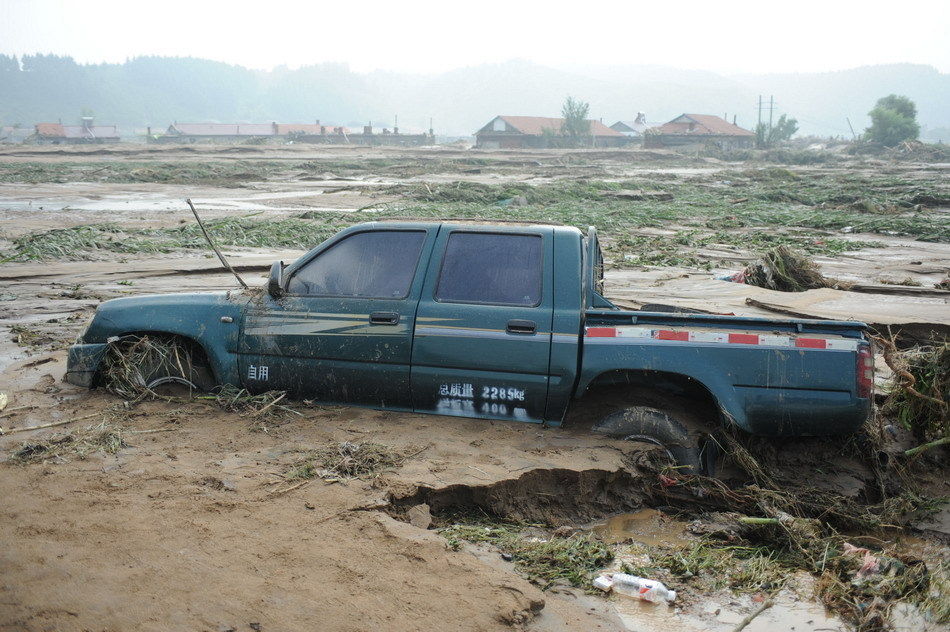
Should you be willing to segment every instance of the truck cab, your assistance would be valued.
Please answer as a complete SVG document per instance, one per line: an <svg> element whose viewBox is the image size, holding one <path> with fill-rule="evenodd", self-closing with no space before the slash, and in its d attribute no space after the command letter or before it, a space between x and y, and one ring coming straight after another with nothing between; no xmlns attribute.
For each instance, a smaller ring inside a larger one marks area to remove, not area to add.
<svg viewBox="0 0 950 632"><path fill-rule="evenodd" d="M537 422L558 421L564 412L548 408L550 387L563 392L558 400L567 398L576 372L581 307L579 262L582 234L573 228L517 223L477 224L403 223L367 223L346 230L285 269L275 270L263 301L249 303L242 323L238 359L242 383L251 390L278 389L322 401L421 412ZM569 345L570 362L552 367L551 345L556 335ZM557 266L558 254L575 265ZM555 332L555 313L561 315Z"/></svg>

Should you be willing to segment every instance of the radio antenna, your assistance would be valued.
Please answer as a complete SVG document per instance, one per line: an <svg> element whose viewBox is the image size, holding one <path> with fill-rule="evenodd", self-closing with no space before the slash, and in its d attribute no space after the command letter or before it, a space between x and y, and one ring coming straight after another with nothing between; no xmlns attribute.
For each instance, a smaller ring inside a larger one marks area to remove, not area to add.
<svg viewBox="0 0 950 632"><path fill-rule="evenodd" d="M241 286L245 289L249 289L249 287L233 268L215 244L200 218L196 209L189 197L186 201L194 215L201 230L209 244L214 251L225 268L233 274Z"/></svg>

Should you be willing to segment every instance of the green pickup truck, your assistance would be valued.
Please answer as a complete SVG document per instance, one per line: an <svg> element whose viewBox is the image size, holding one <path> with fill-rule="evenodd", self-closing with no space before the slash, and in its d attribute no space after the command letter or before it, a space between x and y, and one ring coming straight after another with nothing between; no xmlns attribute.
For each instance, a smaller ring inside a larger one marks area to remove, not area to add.
<svg viewBox="0 0 950 632"><path fill-rule="evenodd" d="M109 300L101 305L88 328L70 350L66 380L87 387L98 385L107 346L144 335L171 337L191 346L191 364L178 375L149 375L155 383L172 378L207 390L226 383L256 392L277 389L310 400L394 410L561 425L570 409L599 413L594 429L612 436L660 443L682 465L700 468L702 436L720 424L731 424L754 434L779 436L851 433L862 425L871 411L873 356L862 323L620 310L601 296L602 259L595 230L585 234L573 227L509 222L391 222L365 223L347 228L289 265L274 263L265 293L231 292L152 295Z"/></svg>

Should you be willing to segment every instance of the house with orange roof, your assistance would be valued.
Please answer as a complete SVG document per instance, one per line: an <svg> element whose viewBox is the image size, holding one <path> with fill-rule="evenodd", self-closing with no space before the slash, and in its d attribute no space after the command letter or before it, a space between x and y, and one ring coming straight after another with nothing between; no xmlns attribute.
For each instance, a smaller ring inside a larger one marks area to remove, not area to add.
<svg viewBox="0 0 950 632"><path fill-rule="evenodd" d="M35 132L30 138L38 144L71 144L120 142L118 127L114 125L93 125L93 117L82 117L80 125L64 125L60 123L38 123L34 126Z"/></svg>
<svg viewBox="0 0 950 632"><path fill-rule="evenodd" d="M735 120L731 123L724 118L713 115L693 114L683 114L664 124L647 130L644 134L644 148L698 149L708 146L715 146L722 150L728 150L754 147L755 133L735 125Z"/></svg>
<svg viewBox="0 0 950 632"><path fill-rule="evenodd" d="M545 148L558 146L560 140L565 138L562 132L563 118L521 116L498 115L475 133L477 148L493 149ZM606 126L600 121L590 119L591 147L619 147L627 144L629 140L625 135Z"/></svg>

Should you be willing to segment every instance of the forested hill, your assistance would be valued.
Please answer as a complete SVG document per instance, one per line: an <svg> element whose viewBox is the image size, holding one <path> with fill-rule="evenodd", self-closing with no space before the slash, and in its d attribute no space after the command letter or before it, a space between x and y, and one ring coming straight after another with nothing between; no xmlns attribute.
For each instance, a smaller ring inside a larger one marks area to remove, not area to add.
<svg viewBox="0 0 950 632"><path fill-rule="evenodd" d="M26 55L18 58L0 55L0 124L30 125L45 121L75 122L83 114L93 114L99 123L118 123L125 135L149 125L161 130L173 122L310 122L315 120L358 127L369 122L390 127L396 114L402 129L426 129L431 116L438 134L470 134L497 113L557 116L564 97L569 94L590 102L592 114L608 124L646 111L649 121L663 121L685 112L737 115L739 125L754 126L758 94L775 95L777 113L786 112L799 119L802 134L849 135L848 117L859 133L867 124L867 114L878 97L894 92L907 95L917 103L920 122L925 129L950 128L950 76L928 66L905 64L866 67L826 73L725 76L710 72L650 66L603 66L557 69L520 60L469 67L433 75L403 74L389 72L355 73L342 63L258 71L202 58L137 57L120 64L77 65L71 58L49 55Z"/></svg>

